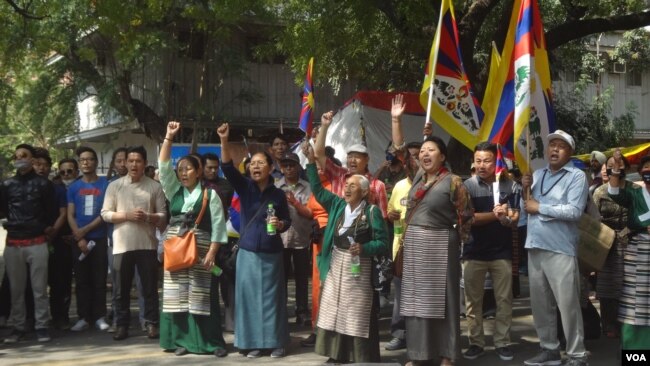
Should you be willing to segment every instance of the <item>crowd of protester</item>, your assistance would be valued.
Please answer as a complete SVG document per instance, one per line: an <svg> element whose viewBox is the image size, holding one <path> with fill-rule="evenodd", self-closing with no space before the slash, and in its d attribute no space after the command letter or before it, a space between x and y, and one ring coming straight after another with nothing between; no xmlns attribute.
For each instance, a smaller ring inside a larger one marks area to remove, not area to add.
<svg viewBox="0 0 650 366"><path fill-rule="evenodd" d="M281 134L272 139L269 152L255 152L238 167L233 160L228 123L218 127L222 156L190 154L172 162L170 149L182 124L169 121L155 169L142 145L115 150L107 177L99 176L97 153L84 145L76 150L76 157L61 160L52 179L52 160L46 150L25 144L16 146L13 162L17 174L3 182L0 192L0 210L6 219L5 275L0 300L0 319L13 328L3 343L17 343L33 329L39 342L50 341L50 328L80 332L92 327L112 333L116 342L128 338L131 321L130 301L133 284L137 287L140 328L164 349L180 356L190 353L228 356L222 331L234 331L234 346L246 357L285 357L289 340L289 317L313 330L300 344L328 358L327 363L380 362L378 312L391 284L375 284L380 257L394 258L393 307L387 351L404 349L410 365L453 364L461 357L473 360L485 354L484 319L494 318L493 344L496 354L505 361L515 358L511 340L513 294L518 294L518 274L528 275L534 326L540 341L540 352L525 365L559 365L562 361L561 350L566 350L566 365L587 365L586 337L620 338L624 349L644 349L650 345L650 311L647 288L650 284L650 188L624 179L631 166L618 150L610 157L593 151L587 173L579 169L570 160L576 149L573 137L560 129L547 136L547 167L523 175L515 168L496 177L497 145L482 141L474 149L471 177L462 178L449 170L447 145L425 125L422 141L404 141L401 120L405 107L401 94L392 100L392 139L384 157L370 156L365 145L348 146L345 168L333 158L332 149L324 144L334 113L323 113L320 128L300 147L306 166ZM590 318L589 279L578 260L579 220L590 210L618 234L593 289L600 301L600 317ZM199 262L180 271L161 271L161 243L194 227ZM650 157L643 157L637 169L644 183L650 184ZM460 353L460 317L466 317L469 348ZM290 316L287 302L290 277L295 280L295 308ZM71 323L70 306L73 279L76 299L76 323ZM234 272L219 269L236 249ZM368 169L370 159L384 159L373 176ZM106 302L107 283L111 283L112 301ZM596 325L598 335L587 331Z"/></svg>

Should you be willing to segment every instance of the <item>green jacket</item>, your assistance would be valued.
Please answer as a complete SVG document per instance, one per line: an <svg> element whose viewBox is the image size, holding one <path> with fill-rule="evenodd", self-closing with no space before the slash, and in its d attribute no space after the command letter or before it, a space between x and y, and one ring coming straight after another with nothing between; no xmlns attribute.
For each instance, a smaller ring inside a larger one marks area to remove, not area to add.
<svg viewBox="0 0 650 366"><path fill-rule="evenodd" d="M315 164L308 164L306 168L307 176L311 186L312 192L317 200L329 214L328 222L323 235L323 243L321 252L317 257L317 263L320 274L321 283L324 283L330 268L331 256L334 245L333 240L336 228L336 224L341 216L345 214L346 203L344 199L325 189L322 185ZM367 204L365 210L366 217L370 218L370 224L372 228L373 239L365 243L362 243L362 256L369 257L377 255L387 255L389 247L387 229L387 227L382 215L381 211L378 206Z"/></svg>

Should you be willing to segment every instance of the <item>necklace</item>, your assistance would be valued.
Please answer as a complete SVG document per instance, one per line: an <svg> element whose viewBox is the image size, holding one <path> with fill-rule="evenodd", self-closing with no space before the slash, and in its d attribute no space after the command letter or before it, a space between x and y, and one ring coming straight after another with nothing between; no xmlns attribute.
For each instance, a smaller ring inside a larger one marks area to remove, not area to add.
<svg viewBox="0 0 650 366"><path fill-rule="evenodd" d="M542 197L547 195L564 177L564 176L569 172L565 170L557 181L554 182L549 189L545 192L544 191L544 183L546 175L548 171L549 170L545 170L541 182L540 192Z"/></svg>

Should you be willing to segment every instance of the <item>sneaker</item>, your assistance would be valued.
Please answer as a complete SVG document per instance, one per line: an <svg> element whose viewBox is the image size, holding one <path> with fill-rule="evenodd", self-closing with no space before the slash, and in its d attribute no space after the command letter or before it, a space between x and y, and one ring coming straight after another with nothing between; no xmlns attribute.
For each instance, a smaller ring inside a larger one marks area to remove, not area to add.
<svg viewBox="0 0 650 366"><path fill-rule="evenodd" d="M570 358L565 364L565 365L570 366L588 366L588 362L587 364L586 358Z"/></svg>
<svg viewBox="0 0 650 366"><path fill-rule="evenodd" d="M466 359L472 360L476 359L484 354L484 349L480 347L475 345L471 345L468 349L468 350L463 353L463 357Z"/></svg>
<svg viewBox="0 0 650 366"><path fill-rule="evenodd" d="M398 350L406 348L406 343L405 339L402 339L395 337L385 346L385 350L392 351Z"/></svg>
<svg viewBox="0 0 650 366"><path fill-rule="evenodd" d="M552 350L542 349L542 351L534 357L530 359L524 361L524 364L528 366L547 366L560 365L562 359L559 350Z"/></svg>
<svg viewBox="0 0 650 366"><path fill-rule="evenodd" d="M76 324L69 329L72 331L73 331L77 332L85 330L89 328L89 324L84 319L80 319L75 323Z"/></svg>
<svg viewBox="0 0 650 366"><path fill-rule="evenodd" d="M510 348L507 346L503 346L505 347L498 347L494 350L500 358L501 360L508 361L513 359L514 355Z"/></svg>
<svg viewBox="0 0 650 366"><path fill-rule="evenodd" d="M24 338L25 334L25 332L14 328L8 336L4 339L4 343L7 344L11 344L16 343L20 341Z"/></svg>
<svg viewBox="0 0 650 366"><path fill-rule="evenodd" d="M100 330L103 331L104 331L108 330L110 326L106 323L105 319L102 317L103 318L99 318L95 323L95 327Z"/></svg>
<svg viewBox="0 0 650 366"><path fill-rule="evenodd" d="M51 341L51 337L50 337L48 329L44 328L40 328L42 329L37 329L35 330L38 342L47 342Z"/></svg>
<svg viewBox="0 0 650 366"><path fill-rule="evenodd" d="M286 348L277 348L273 350L270 356L272 358L280 358L285 357L286 354L285 349Z"/></svg>
<svg viewBox="0 0 650 366"><path fill-rule="evenodd" d="M247 353L247 358L259 358L263 355L262 354L261 350L257 349L258 350L253 350Z"/></svg>
<svg viewBox="0 0 650 366"><path fill-rule="evenodd" d="M117 329L117 326L114 324L113 324L108 328L107 332L110 333L115 333Z"/></svg>

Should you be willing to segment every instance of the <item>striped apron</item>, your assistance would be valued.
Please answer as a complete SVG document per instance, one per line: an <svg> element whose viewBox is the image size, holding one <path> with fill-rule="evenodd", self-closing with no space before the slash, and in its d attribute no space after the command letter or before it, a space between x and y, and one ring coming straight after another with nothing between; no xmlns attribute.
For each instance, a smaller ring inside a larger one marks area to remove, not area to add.
<svg viewBox="0 0 650 366"><path fill-rule="evenodd" d="M351 256L348 251L334 246L332 254L330 268L323 287L320 303L320 310L317 323L319 328L354 337L369 338L371 306L372 308L373 291L371 285L371 258L361 256L361 273L359 277L352 277L350 270L350 262Z"/></svg>
<svg viewBox="0 0 650 366"><path fill-rule="evenodd" d="M210 315L210 293L211 273L205 270L200 262L191 267L173 272L164 271L163 280L163 306L162 311L168 313L188 312L192 314L201 315ZM209 250L210 242L210 234L200 229L196 229L195 233L197 241L198 257L203 259ZM174 236L179 232L180 225L170 226L167 232L167 238Z"/></svg>

